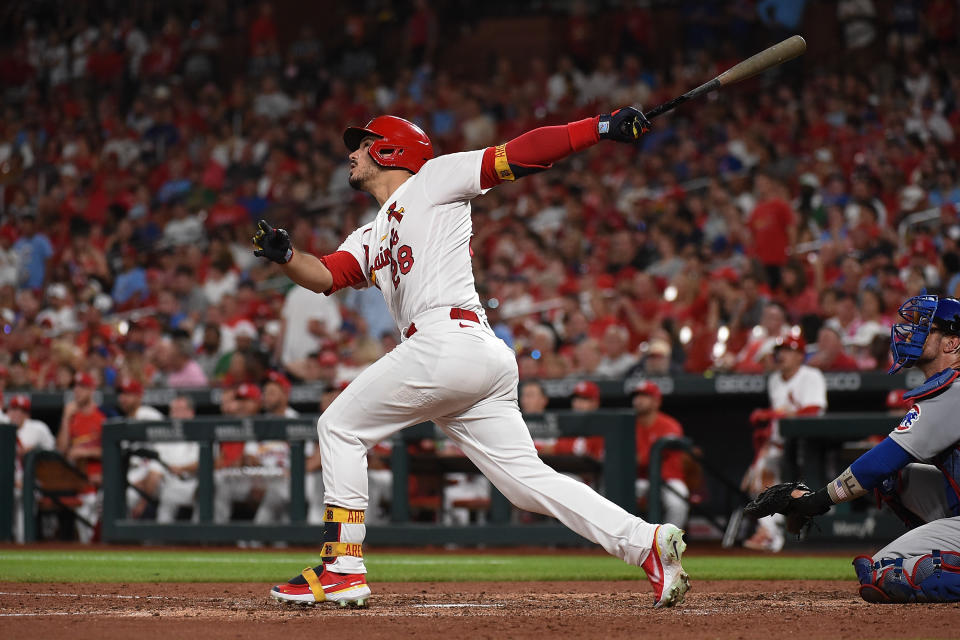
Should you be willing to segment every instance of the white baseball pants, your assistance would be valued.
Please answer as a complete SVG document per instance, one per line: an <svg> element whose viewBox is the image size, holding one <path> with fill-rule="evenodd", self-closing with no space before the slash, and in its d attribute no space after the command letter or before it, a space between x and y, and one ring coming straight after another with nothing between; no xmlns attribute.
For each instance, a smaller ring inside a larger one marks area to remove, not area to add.
<svg viewBox="0 0 960 640"><path fill-rule="evenodd" d="M518 508L552 516L580 535L602 546L607 552L633 565L640 565L651 549L656 528L601 496L585 484L560 474L541 461L519 410L517 398L518 372L513 352L483 323L451 319L449 307L426 312L415 319L417 332L360 374L320 417L318 427L326 504L353 510L366 510L368 505L367 450L407 426L432 419L494 485ZM344 573L365 573L362 558L341 555L328 569ZM364 525L343 525L352 532L350 542L361 542Z"/></svg>

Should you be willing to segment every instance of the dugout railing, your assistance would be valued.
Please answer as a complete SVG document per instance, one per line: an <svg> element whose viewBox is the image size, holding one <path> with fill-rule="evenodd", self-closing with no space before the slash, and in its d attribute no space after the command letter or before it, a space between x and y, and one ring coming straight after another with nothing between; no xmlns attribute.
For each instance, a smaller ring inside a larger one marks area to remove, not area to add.
<svg viewBox="0 0 960 640"><path fill-rule="evenodd" d="M316 439L316 415L297 419L206 417L180 421L107 422L103 431L103 502L102 537L105 542L233 543L240 540L273 541L307 544L322 540L322 525L306 523L305 442ZM391 455L393 486L390 525L368 525L366 542L382 545L478 544L495 545L545 544L580 544L586 541L556 522L521 524L512 522L510 504L494 487L491 491L490 517L486 525L455 526L411 522L407 480L412 470L407 444L426 438L443 438L442 432L429 422L405 429L393 437ZM289 523L257 524L247 521L213 522L215 445L219 442L286 440L290 445L289 475L290 489ZM157 442L196 442L200 450L195 504L199 521L164 524L130 518L127 512L125 461L127 452ZM596 436L604 437L606 455L600 472L606 497L632 513L636 511L634 480L636 475L634 413L626 410L604 410L588 413L558 411L536 416L524 416L533 438ZM472 469L472 465L464 459L436 459L439 472Z"/></svg>
<svg viewBox="0 0 960 640"><path fill-rule="evenodd" d="M706 460L693 441L685 437L668 437L659 438L652 446L649 455L649 476L650 486L648 494L646 519L650 522L658 523L663 521L663 491L674 491L662 478L662 467L664 454L669 450L679 450L688 454L714 482L714 486L723 487L726 499L724 513L730 513L730 517L723 519L717 515L709 512L688 499L691 513L703 518L724 535L722 541L724 547L730 547L736 542L742 517L742 507L750 499L747 495L718 468Z"/></svg>
<svg viewBox="0 0 960 640"><path fill-rule="evenodd" d="M17 452L17 430L9 425L0 425L0 540L13 540L13 512L15 503L14 496L15 469Z"/></svg>

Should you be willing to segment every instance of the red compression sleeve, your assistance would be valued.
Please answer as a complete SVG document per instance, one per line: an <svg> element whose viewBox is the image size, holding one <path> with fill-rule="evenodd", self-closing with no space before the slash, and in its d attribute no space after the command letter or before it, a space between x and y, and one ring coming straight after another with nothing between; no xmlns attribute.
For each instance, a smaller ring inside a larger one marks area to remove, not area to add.
<svg viewBox="0 0 960 640"><path fill-rule="evenodd" d="M519 136L503 145L486 148L483 158L481 172L481 187L485 189L492 187L504 181L511 181L533 172L549 168L553 162L593 145L599 141L597 126L598 118L594 117L560 126L551 126L534 129ZM519 168L521 175L516 175Z"/></svg>
<svg viewBox="0 0 960 640"><path fill-rule="evenodd" d="M324 294L329 295L341 289L351 286L364 284L366 280L360 265L354 256L346 251L338 251L319 258L333 276L333 285Z"/></svg>

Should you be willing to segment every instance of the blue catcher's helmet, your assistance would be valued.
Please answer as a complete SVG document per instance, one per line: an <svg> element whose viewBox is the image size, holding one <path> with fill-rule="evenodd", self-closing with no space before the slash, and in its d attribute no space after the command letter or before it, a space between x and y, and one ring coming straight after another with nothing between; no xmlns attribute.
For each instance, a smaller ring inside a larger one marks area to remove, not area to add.
<svg viewBox="0 0 960 640"><path fill-rule="evenodd" d="M912 297L902 304L898 311L899 315L904 321L893 325L891 332L891 350L894 362L888 373L892 374L897 372L902 368L912 366L920 356L926 339L933 326L947 334L960 335L960 299L939 296L924 294Z"/></svg>

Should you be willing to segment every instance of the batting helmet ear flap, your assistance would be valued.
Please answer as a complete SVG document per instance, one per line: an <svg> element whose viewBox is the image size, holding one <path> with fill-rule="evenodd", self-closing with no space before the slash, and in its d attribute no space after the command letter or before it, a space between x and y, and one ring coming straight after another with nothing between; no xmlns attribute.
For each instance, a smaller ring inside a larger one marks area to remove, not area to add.
<svg viewBox="0 0 960 640"><path fill-rule="evenodd" d="M351 152L357 149L365 137L370 136L377 138L370 147L369 154L378 165L387 168L402 168L416 174L426 162L434 157L432 144L426 134L416 125L402 118L391 116L380 116L370 121L365 127L348 127L344 133L344 143Z"/></svg>

